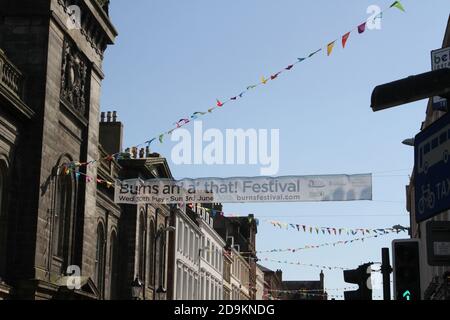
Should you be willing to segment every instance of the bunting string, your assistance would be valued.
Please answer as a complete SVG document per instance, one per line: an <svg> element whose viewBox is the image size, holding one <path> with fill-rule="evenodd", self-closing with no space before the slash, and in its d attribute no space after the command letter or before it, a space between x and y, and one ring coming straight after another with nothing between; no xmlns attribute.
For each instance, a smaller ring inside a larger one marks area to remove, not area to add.
<svg viewBox="0 0 450 320"><path fill-rule="evenodd" d="M364 235L369 234L382 234L382 233L394 231L398 233L408 231L408 228L399 225L391 228L380 228L376 229L366 228L348 228L326 227L311 226L300 224L289 223L271 220L266 221L273 226L281 229L290 230L295 230L301 232L313 234L330 235L338 236L345 235L355 235L360 234Z"/></svg>
<svg viewBox="0 0 450 320"><path fill-rule="evenodd" d="M271 81L275 81L284 73L292 71L298 64L303 63L307 60L312 58L325 49L327 53L327 56L331 56L337 42L340 38L342 44L342 48L345 49L352 33L356 31L360 34L363 34L366 30L366 25L368 20L365 21L352 30L345 33L341 37L330 42L324 47L318 49L303 57L299 57L293 62L287 65L277 72L272 73L268 76L262 76L259 81L253 84L249 85L243 90L236 94L226 99L216 99L215 104L211 106L206 110L193 112L192 114L173 123L174 127L167 131L159 134L147 140L142 143L126 149L125 152L119 152L108 156L103 159L110 160L127 159L131 157L132 154L137 154L136 150L140 147L146 146L150 149L151 145L156 141L164 143L165 137L172 134L176 130L187 125L194 120L208 115L218 110L222 109L229 103L237 101L241 99L251 91L259 87L265 86ZM389 7L385 9L373 19L380 19L383 17L383 13L389 9L395 8L403 12L406 12L400 1L394 1ZM98 159L82 163L83 162L74 162L71 164L78 166L87 166L97 162L102 158Z"/></svg>
<svg viewBox="0 0 450 320"><path fill-rule="evenodd" d="M260 251L256 251L256 253L271 253L290 252L294 253L298 251L304 250L315 249L325 247L334 247L340 245L345 245L350 244L356 242L363 242L368 239L378 238L379 237L391 234L394 231L385 231L384 233L368 236L346 240L334 242L329 242L317 245L306 245L302 247L297 248L277 249L268 250ZM249 254L251 252L244 252Z"/></svg>

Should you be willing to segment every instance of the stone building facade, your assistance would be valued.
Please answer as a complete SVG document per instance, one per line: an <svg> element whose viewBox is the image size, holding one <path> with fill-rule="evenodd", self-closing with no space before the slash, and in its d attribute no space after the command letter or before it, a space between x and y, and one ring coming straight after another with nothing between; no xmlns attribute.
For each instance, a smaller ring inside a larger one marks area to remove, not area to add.
<svg viewBox="0 0 450 320"><path fill-rule="evenodd" d="M87 279L77 296L89 298L102 296L95 283L98 266L96 249L98 225L96 184L77 178L74 171L62 175L60 170L64 164L76 161L87 162L99 158L100 152L98 138L101 82L103 78L102 65L103 56L107 46L113 43L117 33L108 17L107 3L94 0L79 1L45 0L0 0L0 47L8 58L7 67L2 66L2 78L9 89L3 97L10 106L0 110L1 141L2 176L7 177L2 208L2 237L6 238L2 245L8 252L2 256L2 277L12 289L9 295L32 299L44 299L64 296L59 287L53 280L66 272L67 266L78 265ZM83 14L79 25L72 29L68 24L71 18L71 5L76 5ZM85 166L80 169L82 174L97 178L97 166Z"/></svg>

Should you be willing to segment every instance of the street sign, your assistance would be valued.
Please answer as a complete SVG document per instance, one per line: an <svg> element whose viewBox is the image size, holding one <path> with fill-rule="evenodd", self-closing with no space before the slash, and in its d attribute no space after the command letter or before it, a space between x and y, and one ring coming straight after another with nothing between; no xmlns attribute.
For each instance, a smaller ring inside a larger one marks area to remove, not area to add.
<svg viewBox="0 0 450 320"><path fill-rule="evenodd" d="M426 225L427 256L428 260L428 264L431 266L450 266L450 221L428 221Z"/></svg>
<svg viewBox="0 0 450 320"><path fill-rule="evenodd" d="M446 68L450 68L450 47L446 48L435 50L431 52L432 67L432 71ZM438 96L432 98L432 106L433 110L440 111L448 111L448 104L447 99Z"/></svg>
<svg viewBox="0 0 450 320"><path fill-rule="evenodd" d="M415 169L414 176L416 221L421 222L430 218L450 208L450 113L445 115L421 132L415 138Z"/></svg>

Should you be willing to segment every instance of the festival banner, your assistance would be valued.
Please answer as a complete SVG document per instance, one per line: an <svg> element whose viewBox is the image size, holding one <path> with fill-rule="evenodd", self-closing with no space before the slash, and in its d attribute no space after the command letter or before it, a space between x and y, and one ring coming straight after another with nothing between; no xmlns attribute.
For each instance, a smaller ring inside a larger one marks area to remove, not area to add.
<svg viewBox="0 0 450 320"><path fill-rule="evenodd" d="M238 203L261 202L310 202L333 201L351 201L372 200L372 175L368 174L342 175L291 176L279 177L245 177L223 178L206 178L174 180L170 179L150 179L145 181L140 179L116 180L115 195L115 202L123 204L168 204L191 203Z"/></svg>

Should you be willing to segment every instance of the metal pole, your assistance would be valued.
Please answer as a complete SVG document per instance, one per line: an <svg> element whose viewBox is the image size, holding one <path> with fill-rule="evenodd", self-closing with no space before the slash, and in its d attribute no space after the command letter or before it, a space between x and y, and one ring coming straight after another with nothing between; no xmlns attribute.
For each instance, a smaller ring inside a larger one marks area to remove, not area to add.
<svg viewBox="0 0 450 320"><path fill-rule="evenodd" d="M392 270L390 263L389 252L389 248L382 248L382 263L381 270L383 277L383 300L391 300L390 279L390 274Z"/></svg>

